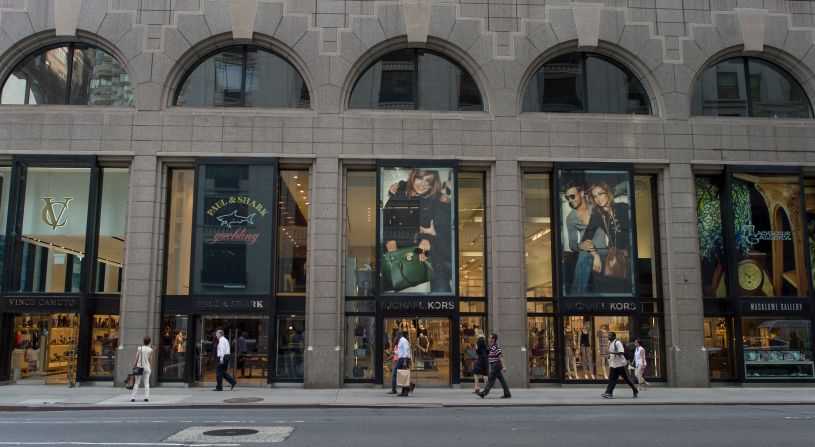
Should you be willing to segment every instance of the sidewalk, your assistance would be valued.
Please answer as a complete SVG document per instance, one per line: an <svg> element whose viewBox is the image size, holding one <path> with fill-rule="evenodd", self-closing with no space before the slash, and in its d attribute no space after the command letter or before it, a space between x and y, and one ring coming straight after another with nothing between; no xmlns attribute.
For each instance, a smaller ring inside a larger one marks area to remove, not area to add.
<svg viewBox="0 0 815 447"><path fill-rule="evenodd" d="M512 399L500 399L500 387L484 400L473 394L470 388L417 388L411 396L406 398L386 394L388 390L383 388L306 389L298 388L279 388L239 386L233 391L215 392L208 388L152 387L149 403L143 401L143 390L139 390L138 402L130 403L130 391L106 386L89 386L70 388L63 386L29 385L0 385L0 411L42 410L110 409L141 408L145 406L164 408L208 408L224 406L273 408L427 407L510 406L647 405L815 405L815 387L781 388L724 387L718 388L682 388L654 387L640 393L639 399L632 399L630 390L623 384L618 385L613 401L600 397L604 389L602 385L514 389Z"/></svg>

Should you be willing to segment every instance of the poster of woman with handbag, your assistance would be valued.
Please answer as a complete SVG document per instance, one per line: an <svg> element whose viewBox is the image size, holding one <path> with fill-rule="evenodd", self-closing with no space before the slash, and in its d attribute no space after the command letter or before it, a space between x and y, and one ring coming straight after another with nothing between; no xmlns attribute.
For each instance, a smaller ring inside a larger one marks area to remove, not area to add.
<svg viewBox="0 0 815 447"><path fill-rule="evenodd" d="M395 168L381 168L381 201L382 205L381 244L383 251L380 261L382 293L443 294L448 295L453 293L453 217L454 205L452 168L413 169Z"/></svg>
<svg viewBox="0 0 815 447"><path fill-rule="evenodd" d="M588 211L581 221L569 196L584 192L571 187L564 196L564 202L568 201L569 212L563 212L564 241L562 245L566 251L561 258L564 265L564 290L575 296L622 295L632 295L634 288L632 269L631 242L633 238L630 197L630 174L626 171L560 171L569 179L567 185L581 184L585 185L583 200ZM577 246L573 243L575 239L579 242Z"/></svg>

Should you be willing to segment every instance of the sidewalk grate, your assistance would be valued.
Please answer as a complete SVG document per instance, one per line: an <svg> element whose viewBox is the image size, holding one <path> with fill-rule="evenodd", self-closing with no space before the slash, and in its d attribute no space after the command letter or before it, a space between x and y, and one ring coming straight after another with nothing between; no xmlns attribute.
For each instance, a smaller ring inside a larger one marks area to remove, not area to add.
<svg viewBox="0 0 815 447"><path fill-rule="evenodd" d="M212 436L242 436L253 435L259 433L259 430L247 429L241 429L233 428L231 429L226 429L212 430L204 432L203 431L203 435Z"/></svg>
<svg viewBox="0 0 815 447"><path fill-rule="evenodd" d="M264 400L264 399L256 397L244 397L240 398L232 398L224 400L223 402L226 403L236 404L241 403L249 403L260 402Z"/></svg>

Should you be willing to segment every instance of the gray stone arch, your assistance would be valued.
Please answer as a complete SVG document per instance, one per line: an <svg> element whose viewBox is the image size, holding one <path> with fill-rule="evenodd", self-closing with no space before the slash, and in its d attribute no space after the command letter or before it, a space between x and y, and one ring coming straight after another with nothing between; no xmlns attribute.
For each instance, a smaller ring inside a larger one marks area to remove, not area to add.
<svg viewBox="0 0 815 447"><path fill-rule="evenodd" d="M516 113L521 115L523 104L523 95L530 80L545 63L559 56L571 53L592 53L600 55L618 63L636 77L646 91L650 105L652 117L662 117L664 108L663 93L659 87L659 83L650 68L635 55L613 43L600 40L597 46L592 48L586 48L578 47L578 40L572 40L555 45L540 54L528 65L521 78L515 100Z"/></svg>
<svg viewBox="0 0 815 447"><path fill-rule="evenodd" d="M813 98L815 98L815 72L800 59L781 49L765 45L762 51L744 51L744 45L737 45L723 49L710 57L702 64L694 74L687 92L689 116L692 109L693 93L700 78L706 70L728 59L740 57L745 57L758 59L772 63L788 73L803 89L807 97L811 112L815 113L813 106Z"/></svg>
<svg viewBox="0 0 815 447"><path fill-rule="evenodd" d="M161 103L165 109L174 107L173 101L180 83L186 74L205 58L217 51L231 46L248 45L254 45L277 54L293 66L302 77L308 89L311 103L311 109L314 109L316 88L315 78L305 61L291 48L271 36L255 33L252 39L234 39L232 33L223 33L199 42L191 47L180 56L169 72L163 84L161 99Z"/></svg>
<svg viewBox="0 0 815 447"><path fill-rule="evenodd" d="M470 113L492 113L491 102L492 93L486 81L487 77L481 66L465 51L448 41L428 36L426 43L408 42L406 36L399 36L384 41L366 51L354 63L348 71L342 86L341 95L341 111L347 110L353 88L359 78L371 64L388 53L401 49L416 48L431 50L450 58L461 66L475 81L481 95L484 108L483 112L466 112Z"/></svg>
<svg viewBox="0 0 815 447"><path fill-rule="evenodd" d="M114 56L128 74L133 92L133 107L137 106L139 92L138 85L134 81L134 70L129 61L124 55L119 48L99 35L78 29L75 36L57 36L55 30L51 29L30 35L14 44L0 56L0 89L4 85L7 78L11 73L25 58L42 49L63 44L78 43L90 45L103 50Z"/></svg>

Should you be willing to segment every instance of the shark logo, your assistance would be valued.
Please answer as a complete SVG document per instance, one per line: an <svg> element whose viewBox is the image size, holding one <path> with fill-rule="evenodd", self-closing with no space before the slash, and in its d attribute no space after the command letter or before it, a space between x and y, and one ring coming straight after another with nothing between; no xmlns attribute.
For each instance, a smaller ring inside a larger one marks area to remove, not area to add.
<svg viewBox="0 0 815 447"><path fill-rule="evenodd" d="M241 216L237 214L237 209L231 213L225 215L217 216L216 218L221 224L221 226L227 226L230 230L233 224L242 224L246 223L254 225L253 220L256 214L256 213L249 214L248 216Z"/></svg>

